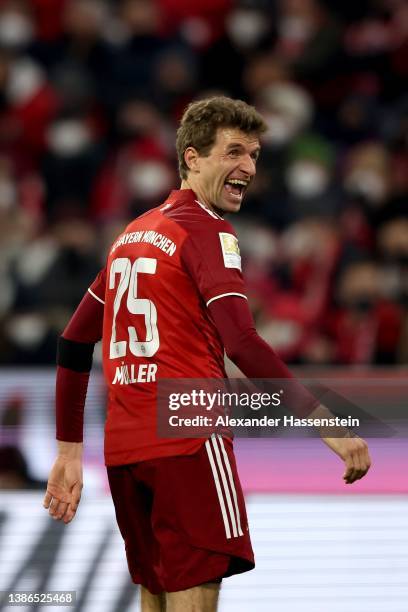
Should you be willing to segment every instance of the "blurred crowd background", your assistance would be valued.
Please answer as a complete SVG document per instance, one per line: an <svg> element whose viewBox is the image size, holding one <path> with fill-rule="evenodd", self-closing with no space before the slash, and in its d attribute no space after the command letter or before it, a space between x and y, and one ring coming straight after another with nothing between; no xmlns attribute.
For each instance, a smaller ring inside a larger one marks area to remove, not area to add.
<svg viewBox="0 0 408 612"><path fill-rule="evenodd" d="M301 0L0 0L0 364L53 364L55 359L56 340L91 281L104 263L108 246L130 219L157 204L179 184L174 144L177 122L189 101L220 92L255 104L268 122L258 173L240 215L231 219L238 231L251 305L259 331L289 363L313 365L405 364L408 360L408 5L405 0L362 0L358 2Z"/></svg>

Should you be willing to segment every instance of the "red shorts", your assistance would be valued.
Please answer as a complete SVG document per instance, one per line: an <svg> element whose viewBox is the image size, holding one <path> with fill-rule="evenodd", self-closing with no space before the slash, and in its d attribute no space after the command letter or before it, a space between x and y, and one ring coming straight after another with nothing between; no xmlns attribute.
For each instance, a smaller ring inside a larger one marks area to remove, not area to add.
<svg viewBox="0 0 408 612"><path fill-rule="evenodd" d="M178 591L253 569L254 559L248 528L244 499L237 473L235 458L230 444L219 437L211 437L195 454L149 460L130 465L107 467L108 475L118 523L125 545L129 570L133 581L144 586L153 594Z"/></svg>

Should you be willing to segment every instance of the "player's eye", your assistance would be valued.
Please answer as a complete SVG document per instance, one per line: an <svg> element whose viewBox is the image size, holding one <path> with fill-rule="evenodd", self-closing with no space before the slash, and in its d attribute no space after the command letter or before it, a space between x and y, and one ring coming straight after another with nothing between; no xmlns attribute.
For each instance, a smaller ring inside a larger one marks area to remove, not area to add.
<svg viewBox="0 0 408 612"><path fill-rule="evenodd" d="M240 152L238 149L232 149L231 151L230 149L229 155L234 158L239 156Z"/></svg>

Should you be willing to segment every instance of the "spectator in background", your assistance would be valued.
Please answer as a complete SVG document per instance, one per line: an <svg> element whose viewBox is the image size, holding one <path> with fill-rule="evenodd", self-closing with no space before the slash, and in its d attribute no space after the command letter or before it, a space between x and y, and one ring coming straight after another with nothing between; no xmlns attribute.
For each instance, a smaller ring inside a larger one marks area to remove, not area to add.
<svg viewBox="0 0 408 612"><path fill-rule="evenodd" d="M341 48L341 29L338 22L333 19L327 10L325 4L316 0L280 0L277 21L277 38L274 50L277 55L285 59L291 67L295 79L309 83L318 94L321 88L331 80Z"/></svg>
<svg viewBox="0 0 408 612"><path fill-rule="evenodd" d="M55 334L62 329L73 296L81 295L89 274L99 262L106 238L130 218L157 204L175 181L176 165L171 143L182 108L191 100L216 91L242 97L257 106L269 123L255 180L248 194L239 228L254 310L261 327L285 358L297 363L407 362L408 327L405 302L405 264L398 263L408 201L408 108L405 82L407 73L407 3L401 0L358 3L312 0L293 0L271 3L266 0L95 0L1 0L0 5L0 274L3 289L0 298L0 362L46 363L53 360ZM339 299L354 276L369 277L360 261L368 260L382 277L381 290L372 308L362 314ZM371 331L372 351L340 350L336 328L344 318L351 330L360 318ZM377 326L399 336L397 345L372 330ZM88 250L78 244L88 235Z"/></svg>
<svg viewBox="0 0 408 612"><path fill-rule="evenodd" d="M195 59L192 53L188 52L184 49L175 47L167 50L161 55L157 59L152 85L153 97L158 108L176 123L183 110L194 96L196 85L196 79L197 69Z"/></svg>
<svg viewBox="0 0 408 612"><path fill-rule="evenodd" d="M38 159L46 148L46 130L57 111L59 102L56 92L47 80L47 76L44 70L28 56L13 55L9 52L0 49L0 145L3 151L17 157L22 157L26 159L27 163L38 164Z"/></svg>
<svg viewBox="0 0 408 612"><path fill-rule="evenodd" d="M107 1L102 0L69 0L61 4L59 36L38 38L33 48L33 54L47 69L52 81L58 84L63 91L64 102L73 93L68 86L69 82L74 83L74 90L78 87L77 83L81 83L82 87L89 91L103 103L105 102L103 85L106 84L107 73L109 69L110 51L110 45L105 35L109 17Z"/></svg>
<svg viewBox="0 0 408 612"><path fill-rule="evenodd" d="M62 114L51 123L46 133L48 149L42 160L42 172L46 186L46 206L48 218L51 222L74 214L79 217L87 217L92 188L96 175L104 156L105 149L99 137L97 120L89 113L85 114L79 111L66 115Z"/></svg>
<svg viewBox="0 0 408 612"><path fill-rule="evenodd" d="M170 38L161 33L161 16L158 4L153 0L121 0L118 4L118 13L122 23L123 33L123 42L116 46L112 61L112 68L113 78L112 85L116 96L115 104L120 103L130 97L135 96L148 96L153 94L153 79L157 62L170 47L178 42L176 38Z"/></svg>
<svg viewBox="0 0 408 612"><path fill-rule="evenodd" d="M163 116L154 105L142 99L131 98L119 107L116 122L116 132L117 148L111 154L100 171L94 183L91 212L94 219L105 222L120 219L126 220L154 206L158 199L168 192L175 179L175 170L172 161L174 153L170 146L170 138L172 134L167 125Z"/></svg>
<svg viewBox="0 0 408 612"><path fill-rule="evenodd" d="M375 223L376 219L376 214L379 209L385 206L390 195L390 157L386 148L380 143L372 142L374 143L363 143L355 146L349 151L347 159L347 169L344 183L346 191L352 197L359 201L361 205L369 223Z"/></svg>
<svg viewBox="0 0 408 612"><path fill-rule="evenodd" d="M256 94L257 106L264 117L269 129L263 137L263 154L259 164L257 176L249 194L248 200L245 208L248 214L261 216L276 228L281 229L286 226L292 219L291 212L285 201L285 172L290 149L295 138L301 135L310 125L313 115L313 102L305 90L289 82L281 81L264 87Z"/></svg>
<svg viewBox="0 0 408 612"><path fill-rule="evenodd" d="M332 223L312 217L292 225L280 236L264 227L243 227L238 223L238 230L249 292L251 307L254 311L257 327L261 336L278 350L285 360L295 363L301 363L305 360L310 346L315 344L316 337L329 311L334 276L338 262L341 243L339 234ZM256 231L257 241L252 240Z"/></svg>
<svg viewBox="0 0 408 612"><path fill-rule="evenodd" d="M334 363L351 364L384 364L397 363L399 340L402 329L402 315L401 310L398 306L382 296L381 270L375 262L367 260L349 264L340 274L337 289L337 299L339 306L330 318L329 328L331 337L334 343L334 354L333 359Z"/></svg>
<svg viewBox="0 0 408 612"><path fill-rule="evenodd" d="M4 47L15 52L27 52L35 36L36 27L32 8L27 0L5 0L1 3L0 10L0 44Z"/></svg>
<svg viewBox="0 0 408 612"><path fill-rule="evenodd" d="M60 329L65 325L71 309L76 305L102 263L97 254L96 233L91 225L78 219L57 223L53 229L53 235L39 235L23 246L19 248L12 262L13 298L12 312L7 313L3 322L3 340L7 357L7 362L15 364L42 363L53 363L55 359L55 343Z"/></svg>
<svg viewBox="0 0 408 612"><path fill-rule="evenodd" d="M378 142L369 142L356 145L350 149L344 163L345 168L343 181L344 195L344 200L340 217L344 232L345 247L353 256L373 254L375 245L375 232L384 214L389 208L391 192L390 175L390 156L386 148Z"/></svg>
<svg viewBox="0 0 408 612"><path fill-rule="evenodd" d="M286 205L290 212L290 217L293 222L306 217L317 216L325 218L334 218L339 210L339 190L333 179L334 153L330 144L320 136L313 134L307 134L296 139L290 148L288 164L285 171L285 180L287 192Z"/></svg>
<svg viewBox="0 0 408 612"><path fill-rule="evenodd" d="M306 90L289 82L283 81L268 85L260 90L257 94L257 105L263 113L269 129L263 137L264 146L273 150L280 149L290 144L293 139L301 134L311 123L314 110L313 102Z"/></svg>
<svg viewBox="0 0 408 612"><path fill-rule="evenodd" d="M391 299L405 307L408 307L408 214L403 217L397 217L387 222L379 229L378 236L378 246L382 261L384 273L383 284L383 289L387 298Z"/></svg>
<svg viewBox="0 0 408 612"><path fill-rule="evenodd" d="M269 2L261 2L255 3L245 0L239 0L227 15L225 21L225 32L219 39L201 53L200 82L203 88L213 88L223 91L232 96L245 97L244 76L247 62L252 60L261 51L267 50L271 45L273 33L272 22L273 14Z"/></svg>

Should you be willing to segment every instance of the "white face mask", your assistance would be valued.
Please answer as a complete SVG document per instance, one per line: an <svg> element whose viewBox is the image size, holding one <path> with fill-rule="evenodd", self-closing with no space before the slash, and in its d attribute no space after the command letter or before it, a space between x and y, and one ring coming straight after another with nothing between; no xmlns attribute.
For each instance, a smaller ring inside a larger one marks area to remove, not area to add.
<svg viewBox="0 0 408 612"><path fill-rule="evenodd" d="M13 48L26 46L32 39L33 37L33 26L31 21L25 16L19 13L11 11L6 11L0 18L0 43L6 47Z"/></svg>
<svg viewBox="0 0 408 612"><path fill-rule="evenodd" d="M378 173L373 170L367 169L355 169L346 179L345 184L346 188L350 193L367 197L368 201L375 205L382 202L386 195L386 185L384 180Z"/></svg>
<svg viewBox="0 0 408 612"><path fill-rule="evenodd" d="M7 335L16 345L24 349L36 348L43 340L47 332L47 326L45 321L42 316L36 313L28 313L16 315L10 320L7 326Z"/></svg>
<svg viewBox="0 0 408 612"><path fill-rule="evenodd" d="M43 69L33 61L27 57L22 57L12 62L7 88L7 97L12 104L24 104L34 96L41 88L45 81L45 75Z"/></svg>
<svg viewBox="0 0 408 612"><path fill-rule="evenodd" d="M299 341L302 331L301 325L295 321L282 319L277 320L273 318L272 320L259 327L259 333L264 340L270 344L276 349L283 350L289 348Z"/></svg>
<svg viewBox="0 0 408 612"><path fill-rule="evenodd" d="M171 173L163 163L155 161L141 161L133 165L129 171L128 180L129 188L134 195L143 199L153 199L160 196L165 192L169 190L171 185L172 179Z"/></svg>
<svg viewBox="0 0 408 612"><path fill-rule="evenodd" d="M278 145L284 144L302 130L311 121L313 114L313 103L308 93L301 88L292 84L279 83L264 87L259 93L259 104L260 110L269 128L268 132L262 138L267 142Z"/></svg>
<svg viewBox="0 0 408 612"><path fill-rule="evenodd" d="M23 247L17 260L16 265L16 269L18 280L28 287L32 287L41 281L57 258L59 252L59 248L55 242L48 237L42 239L38 239L32 243Z"/></svg>
<svg viewBox="0 0 408 612"><path fill-rule="evenodd" d="M262 136L262 140L266 145L270 145L278 147L287 144L295 134L297 126L295 121L291 117L277 114L264 115L264 119L269 129Z"/></svg>
<svg viewBox="0 0 408 612"><path fill-rule="evenodd" d="M255 260L257 265L261 266L275 259L279 252L278 240L273 231L257 223L253 223L246 221L241 224L234 220L234 225L238 231L242 252L249 256L251 260ZM252 239L256 234L256 240Z"/></svg>
<svg viewBox="0 0 408 612"><path fill-rule="evenodd" d="M292 194L298 197L307 199L318 196L324 191L328 184L329 178L327 171L321 166L313 162L304 160L293 163L289 168L286 175L286 179L288 187Z"/></svg>
<svg viewBox="0 0 408 612"><path fill-rule="evenodd" d="M84 122L77 120L61 120L54 123L50 128L48 132L48 141L51 151L61 156L68 156L77 155L85 151L91 141L91 135L88 128Z"/></svg>
<svg viewBox="0 0 408 612"><path fill-rule="evenodd" d="M226 29L233 43L238 47L249 48L255 45L261 38L266 31L268 26L267 19L259 12L251 10L239 9L235 9L228 17L226 21Z"/></svg>

